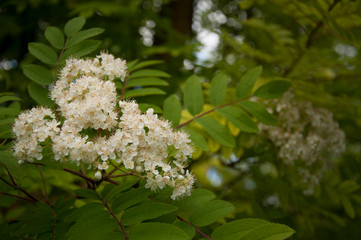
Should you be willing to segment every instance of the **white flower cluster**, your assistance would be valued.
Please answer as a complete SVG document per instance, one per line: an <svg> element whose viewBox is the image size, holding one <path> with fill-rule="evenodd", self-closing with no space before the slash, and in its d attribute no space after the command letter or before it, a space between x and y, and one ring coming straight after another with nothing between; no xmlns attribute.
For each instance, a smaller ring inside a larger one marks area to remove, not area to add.
<svg viewBox="0 0 361 240"><path fill-rule="evenodd" d="M111 81L115 77L123 79L128 75L124 60L116 59L110 54L103 53L96 58L91 60L73 59L67 60L66 65L61 72L60 78L56 83L51 92L51 97L60 108L60 113L65 120L61 123L55 120L56 116L50 109L42 108L35 108L30 111L22 113L16 121L13 130L16 136L15 151L14 155L22 162L42 158L42 142L49 138L52 143L52 149L56 160L88 163L99 170L95 173L95 178L100 180L107 169L110 160L123 165L127 169L143 174L147 180L146 187L153 190L163 188L167 185L174 188L172 199L185 195L189 195L194 181L193 175L186 171L187 161L193 151L189 137L182 131L173 131L169 122L158 118L150 108L143 115L134 101L120 101L117 105L115 84ZM95 132L95 136L89 136Z"/></svg>
<svg viewBox="0 0 361 240"><path fill-rule="evenodd" d="M287 92L281 100L275 100L269 103L278 117L280 126L276 127L268 126L262 126L262 128L267 134L270 139L279 149L279 156L286 165L298 165L298 171L301 176L304 183L309 183L310 187L305 193L313 194L313 187L317 185L322 176L322 172L331 165L331 160L337 158L341 153L345 151L345 134L339 127L337 122L333 120L333 114L325 109L316 108L309 102L303 102L297 101L291 92Z"/></svg>

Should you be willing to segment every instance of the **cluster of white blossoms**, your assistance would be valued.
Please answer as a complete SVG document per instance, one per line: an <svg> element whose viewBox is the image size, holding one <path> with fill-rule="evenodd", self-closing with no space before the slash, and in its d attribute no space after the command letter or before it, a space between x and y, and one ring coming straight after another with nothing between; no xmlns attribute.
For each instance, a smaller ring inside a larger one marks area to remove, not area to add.
<svg viewBox="0 0 361 240"><path fill-rule="evenodd" d="M153 190L167 186L174 188L171 198L174 199L183 195L190 195L191 189L194 183L194 177L186 168L188 159L194 151L188 135L181 131L174 131L167 120L159 119L151 108L143 115L135 101L117 101L116 87L112 80L119 78L123 81L127 76L127 69L124 60L116 59L110 54L104 53L94 59L71 59L66 61L66 66L61 70L60 78L52 88L51 97L59 107L62 119L58 118L51 109L41 108L34 108L30 111L22 113L15 121L13 130L15 134L14 154L20 162L38 160L42 159L42 147L47 139L51 140L55 160L87 163L97 169L94 177L99 181L108 168L109 160L122 165L127 169L138 172L144 176L147 182L145 186ZM91 132L99 132L91 137Z"/></svg>
<svg viewBox="0 0 361 240"><path fill-rule="evenodd" d="M282 99L272 101L268 103L271 107L274 113L277 115L280 126L266 126L262 125L262 129L266 132L269 138L279 149L278 155L286 165L297 165L297 169L302 181L309 187L303 192L307 195L313 194L314 187L318 184L323 172L332 165L332 159L336 158L345 151L345 134L339 127L337 122L333 120L333 116L331 112L325 109L317 108L313 106L310 102L305 102L297 101L291 92L287 92Z"/></svg>

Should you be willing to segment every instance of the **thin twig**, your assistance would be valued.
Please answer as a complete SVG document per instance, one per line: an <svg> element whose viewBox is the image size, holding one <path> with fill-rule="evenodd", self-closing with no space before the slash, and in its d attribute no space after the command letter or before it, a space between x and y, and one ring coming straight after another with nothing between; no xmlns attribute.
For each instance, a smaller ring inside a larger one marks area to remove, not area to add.
<svg viewBox="0 0 361 240"><path fill-rule="evenodd" d="M195 226L181 217L179 216L176 217L179 219L179 220L184 222L190 226L192 226L195 230L197 232L202 236L206 238L206 239L213 240L212 238L204 233L199 229Z"/></svg>
<svg viewBox="0 0 361 240"><path fill-rule="evenodd" d="M49 200L48 194L47 192L45 180L40 166L39 165L37 166L41 177L44 191L45 199L46 203L50 206L51 206Z"/></svg>
<svg viewBox="0 0 361 240"><path fill-rule="evenodd" d="M124 176L133 175L134 171L130 172L128 172L123 174L111 175L108 174L106 177L107 178L115 178Z"/></svg>
<svg viewBox="0 0 361 240"><path fill-rule="evenodd" d="M116 216L112 210L110 208L104 199L100 196L100 199L103 204L106 208L111 216L116 220L119 226L120 226L124 236L126 240L130 239L129 238L121 222Z"/></svg>
<svg viewBox="0 0 361 240"><path fill-rule="evenodd" d="M52 210L52 214L51 212L53 219L53 224L52 235L52 239L55 240L56 238L55 232L56 226L56 216L54 210Z"/></svg>
<svg viewBox="0 0 361 240"><path fill-rule="evenodd" d="M11 187L22 192L35 202L39 201L38 199L33 196L20 186L15 183L14 185L9 182L2 177L0 177L1 182L2 181ZM12 178L12 175L8 171L10 178Z"/></svg>
<svg viewBox="0 0 361 240"><path fill-rule="evenodd" d="M28 198L13 194L5 192L0 192L0 194L11 196L13 197L27 201L33 202L33 203L38 201Z"/></svg>
<svg viewBox="0 0 361 240"><path fill-rule="evenodd" d="M94 183L94 180L88 177L81 173L79 173L75 171L70 169L64 168L63 170L67 172L71 173L80 177L92 183Z"/></svg>
<svg viewBox="0 0 361 240"><path fill-rule="evenodd" d="M126 85L128 81L129 77L129 73L128 73L124 81L121 92L120 99L121 100L123 100L125 92Z"/></svg>
<svg viewBox="0 0 361 240"><path fill-rule="evenodd" d="M119 185L119 183L113 180L108 178L104 178L103 181L109 182L115 185Z"/></svg>

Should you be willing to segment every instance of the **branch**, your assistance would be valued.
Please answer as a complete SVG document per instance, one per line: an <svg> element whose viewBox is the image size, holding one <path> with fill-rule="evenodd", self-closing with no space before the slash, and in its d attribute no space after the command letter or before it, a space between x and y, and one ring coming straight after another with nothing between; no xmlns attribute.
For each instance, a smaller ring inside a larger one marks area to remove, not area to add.
<svg viewBox="0 0 361 240"><path fill-rule="evenodd" d="M11 187L22 192L26 195L32 200L35 202L39 201L38 199L33 196L20 186L16 184L16 181L15 183L14 179L8 170L7 171L8 173L10 178L12 179L13 183L14 184L12 184L2 177L0 177L1 182L2 181Z"/></svg>
<svg viewBox="0 0 361 240"><path fill-rule="evenodd" d="M49 200L48 194L47 192L45 180L43 174L39 165L37 165L42 181L43 187L45 198L46 203L50 206L51 206Z"/></svg>
<svg viewBox="0 0 361 240"><path fill-rule="evenodd" d="M81 173L79 173L70 169L64 168L63 170L67 172L71 173L80 177L86 180L87 181L89 181L93 186L94 184L94 180L88 177Z"/></svg>
<svg viewBox="0 0 361 240"><path fill-rule="evenodd" d="M27 201L33 202L34 203L38 201L28 198L13 194L5 192L0 192L0 194L11 196L13 197Z"/></svg>
<svg viewBox="0 0 361 240"><path fill-rule="evenodd" d="M106 208L111 216L116 220L119 226L120 226L124 236L126 240L130 239L129 238L121 222L116 216L105 201L100 195L100 199L103 204Z"/></svg>
<svg viewBox="0 0 361 240"><path fill-rule="evenodd" d="M199 229L195 226L181 217L177 215L177 219L179 219L179 220L184 222L194 228L196 232L197 232L203 237L210 240L214 240L212 238L204 233Z"/></svg>

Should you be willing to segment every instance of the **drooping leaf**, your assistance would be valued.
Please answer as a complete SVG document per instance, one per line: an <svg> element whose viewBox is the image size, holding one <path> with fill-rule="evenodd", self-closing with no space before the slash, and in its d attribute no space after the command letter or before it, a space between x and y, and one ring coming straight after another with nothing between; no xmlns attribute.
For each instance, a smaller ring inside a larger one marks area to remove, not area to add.
<svg viewBox="0 0 361 240"><path fill-rule="evenodd" d="M207 151L209 150L208 145L204 137L200 134L193 130L189 128L186 128L186 130L189 134L193 144L197 147L203 151Z"/></svg>
<svg viewBox="0 0 361 240"><path fill-rule="evenodd" d="M186 197L178 200L173 203L181 210L189 210L197 207L204 203L209 201L215 199L216 195L212 192L208 190L199 188L200 189L197 189L193 190L191 196Z"/></svg>
<svg viewBox="0 0 361 240"><path fill-rule="evenodd" d="M61 62L65 62L66 59L70 57L81 57L86 55L89 54L94 51L100 46L101 42L102 41L96 40L85 40L81 42L80 42L69 48L65 51L61 59Z"/></svg>
<svg viewBox="0 0 361 240"><path fill-rule="evenodd" d="M80 16L81 17L77 17L73 18L66 23L64 27L64 31L67 36L70 36L75 33L79 31L84 25L86 21L86 19L84 17Z"/></svg>
<svg viewBox="0 0 361 240"><path fill-rule="evenodd" d="M126 88L134 87L139 86L168 86L169 84L168 82L159 78L153 77L148 77L146 78L141 78L129 79L129 80L126 85Z"/></svg>
<svg viewBox="0 0 361 240"><path fill-rule="evenodd" d="M67 48L71 47L80 42L84 40L98 35L104 32L104 29L100 28L91 28L89 29L83 30L75 33L70 37L66 47Z"/></svg>
<svg viewBox="0 0 361 240"><path fill-rule="evenodd" d="M251 240L282 240L291 236L295 231L284 225L271 223L264 220L258 219L242 219L227 223L215 229L211 236L215 240Z"/></svg>
<svg viewBox="0 0 361 240"><path fill-rule="evenodd" d="M178 125L181 117L181 113L182 109L181 104L178 98L173 94L174 95L171 95L164 101L163 106L163 114L164 118L172 122L172 126L175 127Z"/></svg>
<svg viewBox="0 0 361 240"><path fill-rule="evenodd" d="M152 95L164 95L167 93L162 90L158 88L141 88L139 89L127 90L124 95L125 98L132 97L136 97Z"/></svg>
<svg viewBox="0 0 361 240"><path fill-rule="evenodd" d="M240 99L249 96L255 83L257 79L261 74L262 70L262 66L258 66L249 70L242 76L240 81L239 82L236 89L236 97Z"/></svg>
<svg viewBox="0 0 361 240"><path fill-rule="evenodd" d="M148 197L151 193L148 189L143 188L139 188L137 189L129 189L131 190L125 192L119 193L116 195L114 197L112 205L112 209L115 213L119 213L119 212L137 204L145 201L149 200Z"/></svg>
<svg viewBox="0 0 361 240"><path fill-rule="evenodd" d="M200 227L208 225L226 216L230 213L235 209L233 205L225 201L221 200L213 200L204 203L193 211L190 216L189 221L193 224Z"/></svg>
<svg viewBox="0 0 361 240"><path fill-rule="evenodd" d="M251 118L241 109L236 107L231 106L227 106L216 110L218 112L230 121L231 123L242 131L251 133L255 133L259 131L257 124L253 122Z"/></svg>
<svg viewBox="0 0 361 240"><path fill-rule="evenodd" d="M129 232L129 238L132 240L171 240L169 239L176 240L190 240L190 238L184 231L177 227L169 224L163 223L143 223L133 227Z"/></svg>
<svg viewBox="0 0 361 240"><path fill-rule="evenodd" d="M135 206L126 210L123 214L121 218L122 223L126 226L141 222L148 219L152 219L168 213L173 212L177 210L177 207L168 204L157 202L147 202L149 203L144 203L140 205Z"/></svg>
<svg viewBox="0 0 361 240"><path fill-rule="evenodd" d="M30 83L28 86L28 91L30 96L38 103L44 106L52 107L54 103L52 102L48 96L49 96L49 91L41 86L35 83Z"/></svg>
<svg viewBox="0 0 361 240"><path fill-rule="evenodd" d="M64 40L65 42L64 36L62 32L59 28L50 26L52 27L48 27L45 32L45 36L46 38L52 46L58 49L62 49L64 45Z"/></svg>
<svg viewBox="0 0 361 240"><path fill-rule="evenodd" d="M201 117L201 118L194 120L198 123L204 128L211 137L221 144L228 147L234 147L235 143L234 139L231 134L225 126L221 124L216 120L212 118L206 117Z"/></svg>
<svg viewBox="0 0 361 240"><path fill-rule="evenodd" d="M212 104L216 106L221 104L224 100L226 95L227 87L227 75L223 72L218 72L213 78L211 82L210 90L210 99Z"/></svg>
<svg viewBox="0 0 361 240"><path fill-rule="evenodd" d="M263 85L257 89L254 95L259 97L268 99L269 98L276 98L280 97L288 90L291 85L292 84L288 81L280 80L275 80L277 81L272 81Z"/></svg>
<svg viewBox="0 0 361 240"><path fill-rule="evenodd" d="M149 61L144 61L139 63L139 64L129 67L128 68L129 72L134 72L136 70L146 67L153 65L159 64L164 62L160 60L147 60Z"/></svg>
<svg viewBox="0 0 361 240"><path fill-rule="evenodd" d="M185 105L187 109L193 116L196 115L202 111L204 103L204 99L202 90L201 83L197 75L191 75L187 80L185 84L184 90L184 94L183 96Z"/></svg>
<svg viewBox="0 0 361 240"><path fill-rule="evenodd" d="M53 75L50 70L42 66L37 65L33 64L28 64L24 66L23 71L26 76L33 81L41 85L50 85L53 81Z"/></svg>
<svg viewBox="0 0 361 240"><path fill-rule="evenodd" d="M266 124L267 125L278 125L278 122L276 118L268 112L266 108L261 104L257 102L244 101L239 104L248 112L252 115L258 120L262 123Z"/></svg>
<svg viewBox="0 0 361 240"><path fill-rule="evenodd" d="M31 54L38 59L44 63L54 65L56 64L58 57L57 53L51 48L48 46L44 44L40 43L29 43L28 45L28 49Z"/></svg>
<svg viewBox="0 0 361 240"><path fill-rule="evenodd" d="M171 76L165 72L159 70L153 69L143 69L138 71L137 71L133 73L130 75L130 79L137 78L143 77L141 78L148 77L161 77L168 78Z"/></svg>

